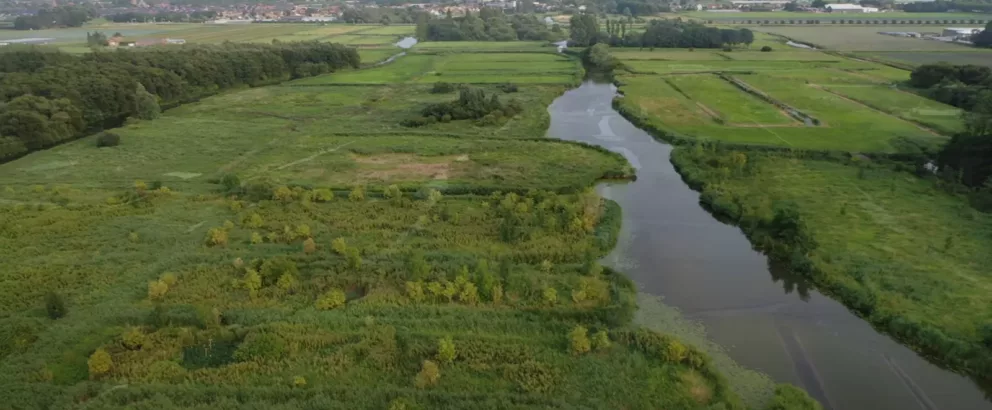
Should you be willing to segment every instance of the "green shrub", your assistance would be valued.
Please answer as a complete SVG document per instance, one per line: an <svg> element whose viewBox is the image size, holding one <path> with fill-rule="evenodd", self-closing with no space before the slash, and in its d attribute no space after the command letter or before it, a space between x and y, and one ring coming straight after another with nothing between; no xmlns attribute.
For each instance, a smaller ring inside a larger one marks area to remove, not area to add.
<svg viewBox="0 0 992 410"><path fill-rule="evenodd" d="M231 193L240 192L241 188L241 182L237 175L228 173L230 174L226 174L221 178L220 183L224 188L224 192Z"/></svg>
<svg viewBox="0 0 992 410"><path fill-rule="evenodd" d="M546 364L530 360L528 360L518 365L509 365L504 367L504 377L514 381L523 392L530 393L548 393L553 389L556 383L557 376L551 368Z"/></svg>
<svg viewBox="0 0 992 410"><path fill-rule="evenodd" d="M818 402L810 397L805 391L789 384L780 384L776 386L774 396L771 402L767 408L769 410L821 410L822 408Z"/></svg>
<svg viewBox="0 0 992 410"><path fill-rule="evenodd" d="M139 350L147 343L147 338L140 328L132 327L121 336L121 345L129 350Z"/></svg>
<svg viewBox="0 0 992 410"><path fill-rule="evenodd" d="M149 300L159 300L163 298L168 291L169 287L164 281L160 280L150 281L148 284L148 292L147 292Z"/></svg>
<svg viewBox="0 0 992 410"><path fill-rule="evenodd" d="M591 343L588 337L588 330L579 324L568 333L569 343L569 349L571 354L576 355L580 355L589 352L591 348Z"/></svg>
<svg viewBox="0 0 992 410"><path fill-rule="evenodd" d="M332 289L319 297L315 305L317 309L326 310L334 309L344 305L346 302L346 296L345 292L339 289Z"/></svg>
<svg viewBox="0 0 992 410"><path fill-rule="evenodd" d="M441 94L454 92L457 88L457 86L453 84L444 82L435 82L430 92L434 94Z"/></svg>
<svg viewBox="0 0 992 410"><path fill-rule="evenodd" d="M438 383L440 376L438 365L434 362L429 360L424 360L422 364L422 370L415 376L414 383L415 387L422 389L432 387Z"/></svg>
<svg viewBox="0 0 992 410"><path fill-rule="evenodd" d="M96 147L114 147L119 145L120 141L120 137L118 134L107 132L103 132L97 137L96 142Z"/></svg>
<svg viewBox="0 0 992 410"><path fill-rule="evenodd" d="M766 46L761 47L760 51L763 52L771 52L772 50L772 48L771 47L766 45Z"/></svg>
<svg viewBox="0 0 992 410"><path fill-rule="evenodd" d="M286 341L281 337L273 333L263 332L251 332L238 347L234 354L234 359L241 362L271 360L277 360L282 358L287 355L289 350Z"/></svg>
<svg viewBox="0 0 992 410"><path fill-rule="evenodd" d="M113 365L113 360L110 354L105 349L99 348L89 358L87 361L88 370L91 379L97 379L109 373Z"/></svg>
<svg viewBox="0 0 992 410"><path fill-rule="evenodd" d="M332 250L339 255L344 256L348 248L344 238L338 237L333 240L331 244Z"/></svg>
<svg viewBox="0 0 992 410"><path fill-rule="evenodd" d="M607 349L611 346L611 342L609 338L608 332L605 330L600 330L593 335L592 341L592 348L598 351Z"/></svg>
<svg viewBox="0 0 992 410"><path fill-rule="evenodd" d="M445 364L449 364L453 362L456 357L456 353L455 346L451 338L452 337L445 337L438 340L437 354L437 358L439 362Z"/></svg>
<svg viewBox="0 0 992 410"><path fill-rule="evenodd" d="M151 364L148 369L148 378L152 381L166 383L175 383L180 381L186 376L186 370L177 362L166 360L158 361Z"/></svg>
<svg viewBox="0 0 992 410"><path fill-rule="evenodd" d="M61 295L55 292L48 292L45 301L45 305L47 314L52 320L64 317L67 313L67 308L63 298Z"/></svg>

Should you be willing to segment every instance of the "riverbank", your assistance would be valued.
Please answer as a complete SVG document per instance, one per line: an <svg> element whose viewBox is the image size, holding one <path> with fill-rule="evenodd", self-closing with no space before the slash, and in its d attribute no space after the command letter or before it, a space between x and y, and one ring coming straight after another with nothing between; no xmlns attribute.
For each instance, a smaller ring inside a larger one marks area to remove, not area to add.
<svg viewBox="0 0 992 410"><path fill-rule="evenodd" d="M672 147L630 124L615 109L613 86L588 84L570 91L552 105L552 125L548 135L600 145L625 156L637 171L637 180L629 184L600 186L600 193L623 206L624 224L617 247L603 262L630 275L642 293L662 296L665 309L673 307L690 321L703 325L708 339L719 344L734 361L771 375L776 381L799 384L827 408L844 409L911 408L932 403L932 408L990 408L981 391L965 378L933 366L908 349L875 331L870 325L837 302L818 293L806 279L770 262L764 254L752 250L752 245L737 227L722 224L700 206L700 195L688 187L668 159Z"/></svg>
<svg viewBox="0 0 992 410"><path fill-rule="evenodd" d="M980 380L988 378L992 369L992 358L986 346L992 336L983 334L989 316L988 285L983 283L984 268L992 261L984 250L991 246L992 218L971 208L963 199L935 189L931 182L876 165L799 159L786 156L706 149L701 146L683 146L674 151L673 161L689 184L703 193L700 201L718 215L738 225L759 248L788 263L791 268L877 327L928 357ZM777 231L773 224L775 208L788 202L796 207L803 221L797 227L817 245L799 252L794 248L796 233ZM741 164L736 170L731 162Z"/></svg>

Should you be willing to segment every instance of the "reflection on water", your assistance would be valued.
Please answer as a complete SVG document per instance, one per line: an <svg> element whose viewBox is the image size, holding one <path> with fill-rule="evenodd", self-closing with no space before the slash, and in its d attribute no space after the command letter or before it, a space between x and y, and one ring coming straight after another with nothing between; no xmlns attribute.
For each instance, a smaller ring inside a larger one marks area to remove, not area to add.
<svg viewBox="0 0 992 410"><path fill-rule="evenodd" d="M713 341L723 346L738 363L766 373L778 381L801 385L828 409L844 410L907 409L992 409L980 390L965 377L938 368L874 329L837 302L820 294L807 282L754 250L739 228L718 221L699 205L699 195L685 184L669 161L671 146L659 142L621 117L610 105L615 92L613 85L588 83L566 93L550 106L551 121L548 136L596 144L625 156L637 170L636 182L599 186L601 194L618 202L623 208L623 227L617 247L603 262L628 274L644 292L664 297L664 301L703 325Z"/></svg>

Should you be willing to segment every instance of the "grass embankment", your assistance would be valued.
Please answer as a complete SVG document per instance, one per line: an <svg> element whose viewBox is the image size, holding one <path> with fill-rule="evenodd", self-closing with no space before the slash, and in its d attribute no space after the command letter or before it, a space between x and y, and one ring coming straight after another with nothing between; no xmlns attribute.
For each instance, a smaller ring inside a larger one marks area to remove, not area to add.
<svg viewBox="0 0 992 410"><path fill-rule="evenodd" d="M793 269L810 277L821 290L833 296L880 329L920 352L956 369L986 380L992 375L992 356L987 348L992 341L992 298L992 280L986 268L992 261L987 250L992 244L992 217L972 209L965 200L936 189L933 182L907 173L855 160L814 160L778 155L718 150L709 147L686 145L673 151L673 160L686 180L702 193L701 201L714 212L737 223L757 246L774 256L789 261Z"/></svg>
<svg viewBox="0 0 992 410"><path fill-rule="evenodd" d="M602 177L629 175L623 157L592 147L536 139L547 127L546 103L563 88L527 86L499 98L517 98L524 112L486 127L465 119L408 130L397 123L420 112L426 102L452 101L453 94L428 94L429 85L385 84L364 86L276 86L229 93L171 110L157 120L133 123L119 130L121 145L96 149L93 136L0 165L0 246L7 256L0 278L0 393L11 408L241 408L248 407L394 408L744 408L705 354L672 338L629 326L635 307L633 285L620 274L601 268L594 260L613 246L620 222L619 208L587 189ZM793 397L795 390L784 390L777 398Z"/></svg>
<svg viewBox="0 0 992 410"><path fill-rule="evenodd" d="M961 128L959 110L897 89L890 84L908 79L908 72L884 65L811 50L796 50L764 52L738 49L731 52L700 50L617 51L613 53L630 73L621 73L616 78L624 97L615 101L615 107L629 119L660 137L671 140L719 140L740 145L823 151L852 151L886 153L911 153L933 150Z"/></svg>

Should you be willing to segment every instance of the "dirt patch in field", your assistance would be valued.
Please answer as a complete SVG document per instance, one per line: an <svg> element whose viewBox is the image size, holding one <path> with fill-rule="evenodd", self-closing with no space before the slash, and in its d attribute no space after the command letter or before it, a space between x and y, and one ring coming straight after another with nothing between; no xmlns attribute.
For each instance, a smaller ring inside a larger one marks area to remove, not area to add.
<svg viewBox="0 0 992 410"><path fill-rule="evenodd" d="M468 159L466 155L456 156L423 157L411 154L381 154L369 156L352 155L352 158L358 166L357 177L362 180L377 180L382 181L427 179L440 180L445 180L460 173Z"/></svg>

